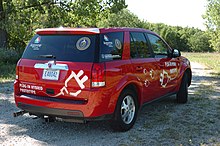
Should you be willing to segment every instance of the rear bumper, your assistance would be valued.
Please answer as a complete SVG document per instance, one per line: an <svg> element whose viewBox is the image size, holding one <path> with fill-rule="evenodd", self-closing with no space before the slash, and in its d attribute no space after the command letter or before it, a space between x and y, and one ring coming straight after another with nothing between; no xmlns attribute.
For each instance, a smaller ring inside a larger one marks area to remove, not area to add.
<svg viewBox="0 0 220 146"><path fill-rule="evenodd" d="M96 99L94 96L87 101L83 100L76 100L57 98L50 97L44 96L38 96L25 94L23 95L15 95L15 100L17 107L25 111L38 116L48 116L62 118L69 119L73 119L89 121L98 120L107 120L112 118L113 112L107 110L105 102L99 102L100 98L98 95Z"/></svg>
<svg viewBox="0 0 220 146"><path fill-rule="evenodd" d="M40 106L36 106L22 103L18 102L17 105L19 108L24 110L25 111L35 115L41 116L45 115L48 116L61 118L66 119L73 119L87 121L105 120L108 120L112 118L112 116L111 114L107 115L105 115L97 117L93 117L89 118L90 117L84 117L83 112L76 110L67 110L63 109L49 108Z"/></svg>

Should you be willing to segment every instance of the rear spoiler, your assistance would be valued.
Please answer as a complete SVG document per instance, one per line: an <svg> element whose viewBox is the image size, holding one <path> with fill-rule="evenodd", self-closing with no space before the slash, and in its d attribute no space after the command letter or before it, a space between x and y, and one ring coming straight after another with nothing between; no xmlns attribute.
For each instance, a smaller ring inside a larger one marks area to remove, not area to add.
<svg viewBox="0 0 220 146"><path fill-rule="evenodd" d="M46 34L44 35L51 34L99 34L100 32L101 31L97 28L65 28L61 27L59 28L53 28L37 29L36 32L38 34Z"/></svg>

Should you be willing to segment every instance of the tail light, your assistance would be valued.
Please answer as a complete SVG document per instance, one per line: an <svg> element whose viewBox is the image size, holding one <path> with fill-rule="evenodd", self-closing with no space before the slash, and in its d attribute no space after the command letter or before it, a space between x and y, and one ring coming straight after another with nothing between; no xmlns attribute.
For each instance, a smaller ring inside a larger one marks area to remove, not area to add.
<svg viewBox="0 0 220 146"><path fill-rule="evenodd" d="M19 77L19 68L17 64L16 69L16 78L14 82L14 94L16 95L20 94L19 85L19 79L18 81Z"/></svg>
<svg viewBox="0 0 220 146"><path fill-rule="evenodd" d="M92 87L101 87L105 86L105 68L104 63L94 63L92 69L92 76L91 83Z"/></svg>
<svg viewBox="0 0 220 146"><path fill-rule="evenodd" d="M16 79L19 79L19 68L20 67L16 66Z"/></svg>

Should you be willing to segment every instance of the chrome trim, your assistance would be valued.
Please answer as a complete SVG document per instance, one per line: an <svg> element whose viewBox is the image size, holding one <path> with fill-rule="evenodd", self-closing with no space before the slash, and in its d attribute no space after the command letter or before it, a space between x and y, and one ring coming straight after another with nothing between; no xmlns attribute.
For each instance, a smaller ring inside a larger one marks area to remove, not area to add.
<svg viewBox="0 0 220 146"><path fill-rule="evenodd" d="M34 68L39 69L44 69L59 70L69 70L68 67L68 65L64 64L51 64L51 67L48 66L48 63L43 64L39 63L36 63L34 66Z"/></svg>

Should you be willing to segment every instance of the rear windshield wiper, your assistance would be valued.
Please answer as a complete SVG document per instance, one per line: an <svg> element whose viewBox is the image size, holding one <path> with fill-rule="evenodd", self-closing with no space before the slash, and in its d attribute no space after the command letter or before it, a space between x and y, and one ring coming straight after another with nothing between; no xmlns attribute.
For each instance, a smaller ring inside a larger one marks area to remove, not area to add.
<svg viewBox="0 0 220 146"><path fill-rule="evenodd" d="M52 55L40 55L36 57L41 58L51 58L56 59L56 56Z"/></svg>

